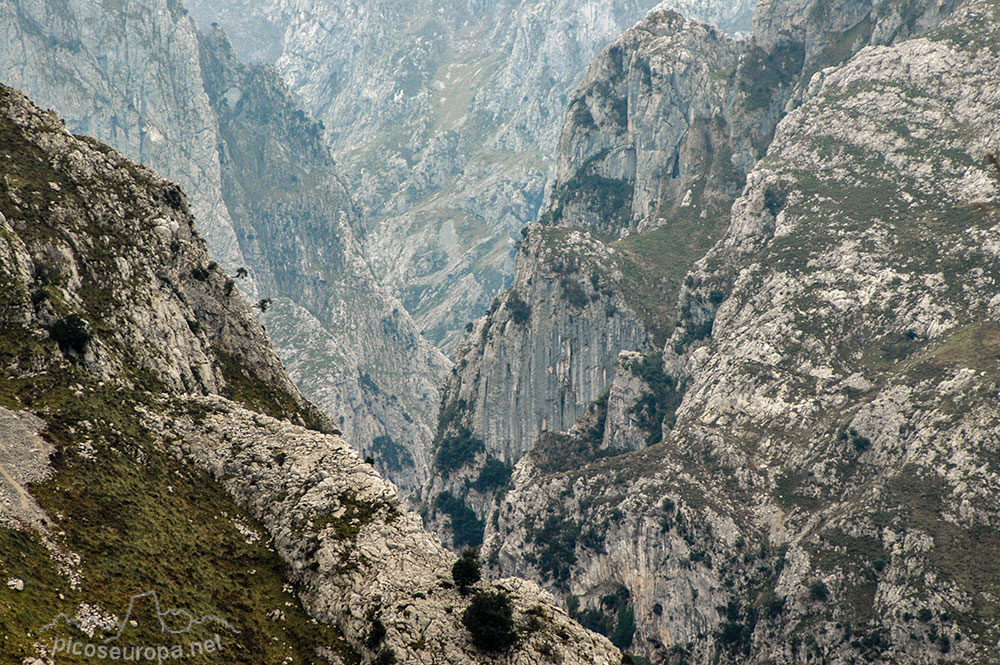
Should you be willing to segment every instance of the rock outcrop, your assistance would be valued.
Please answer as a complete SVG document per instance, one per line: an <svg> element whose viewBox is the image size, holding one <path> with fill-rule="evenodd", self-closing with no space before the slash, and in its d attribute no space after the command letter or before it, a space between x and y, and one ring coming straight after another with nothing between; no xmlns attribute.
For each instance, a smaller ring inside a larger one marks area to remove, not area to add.
<svg viewBox="0 0 1000 665"><path fill-rule="evenodd" d="M96 642L111 635L119 646L162 639L162 628L130 604L154 594L159 621L177 614L164 608L185 606L203 618L177 633L194 639L213 629L227 662L354 662L474 663L484 658L461 622L470 599L450 582L452 557L402 507L394 487L361 460L321 412L303 399L268 344L263 329L231 280L210 259L180 188L92 139L70 135L55 114L41 112L15 91L2 86L0 97L0 401L3 494L0 571L13 581L4 620L3 654L19 663L37 657L53 663L60 635ZM516 644L494 658L505 663L618 663L621 655L608 641L579 627L534 583L512 580L478 583L473 590L504 591L512 601Z"/></svg>
<svg viewBox="0 0 1000 665"><path fill-rule="evenodd" d="M346 438L359 442L359 451L373 457L381 470L410 491L427 479L430 427L438 406L438 386L451 364L424 340L403 307L377 283L354 236L357 214L322 136L322 127L294 104L277 72L270 67L242 65L236 58L224 33L215 27L201 39L201 68L209 98L219 123L223 191L242 248L260 288L272 301L262 316L277 351L297 384L314 403L336 418Z"/></svg>

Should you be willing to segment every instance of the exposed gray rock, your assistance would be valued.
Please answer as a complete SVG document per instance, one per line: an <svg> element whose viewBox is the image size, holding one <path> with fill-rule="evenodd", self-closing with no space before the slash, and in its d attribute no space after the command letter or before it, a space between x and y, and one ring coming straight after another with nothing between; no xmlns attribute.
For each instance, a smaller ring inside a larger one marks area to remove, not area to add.
<svg viewBox="0 0 1000 665"><path fill-rule="evenodd" d="M187 594L209 594L215 576L239 585L234 612L273 618L308 611L297 633L282 633L295 643L276 646L330 662L376 662L396 654L403 662L469 664L483 660L461 618L468 601L449 581L453 557L404 510L392 484L383 480L299 393L282 368L251 309L209 256L178 187L94 140L69 134L55 115L41 112L14 90L0 86L0 324L3 401L23 404L33 415L1 412L3 475L38 482L29 489L46 505L62 505L43 534L0 528L0 535L16 554L3 567L28 565L42 583L23 586L61 609L80 585L106 575L107 553L114 545L114 579L126 589L183 577ZM518 642L494 660L525 665L547 662L616 665L622 656L605 638L580 628L535 583L510 579L476 587L507 590L514 603ZM5 635L4 653L49 655L30 622L37 612L27 592L13 598L16 634ZM87 600L57 615L54 624L93 636L115 628L106 609ZM187 536L197 529L221 549L194 560L161 556L171 533ZM228 658L259 663L278 639L265 619ZM38 541L73 561L81 572L65 587ZM50 473L33 444L42 420L60 457ZM58 502L79 477L91 481L77 505ZM257 548L250 557L233 556L238 542L221 537L231 531ZM278 594L273 573L285 565L290 584ZM5 492L0 498L5 515L20 498ZM386 629L383 637L373 641L375 620ZM78 555L65 551L71 542L81 548Z"/></svg>
<svg viewBox="0 0 1000 665"><path fill-rule="evenodd" d="M0 439L3 443L4 456L0 464L0 524L11 526L21 525L42 528L49 521L44 512L25 489L28 484L42 482L50 477L52 472L48 459L54 451L54 447L39 435L45 423L30 413L13 411L0 407Z"/></svg>
<svg viewBox="0 0 1000 665"><path fill-rule="evenodd" d="M767 155L750 174L725 238L695 267L678 307L681 324L666 350L668 374L684 387L683 399L663 430L664 443L562 473L539 472L533 455L522 460L486 534L486 552L500 573L536 577L617 625L616 607L631 608L637 625L632 648L652 659L686 658L688 662L847 663L862 657L900 663L993 662L1000 633L977 617L996 614L995 565L986 553L999 520L995 460L1000 441L991 396L996 389L996 299L1000 174L986 156L1000 141L996 2L971 1L924 37L863 49L845 64L813 75L796 106L779 125ZM619 606L603 600L618 588Z"/></svg>
<svg viewBox="0 0 1000 665"><path fill-rule="evenodd" d="M575 0L525 0L514 3L482 2L464 5L430 0L405 5L385 0L364 0L329 4L308 0L192 1L200 21L217 20L243 34L237 46L253 51L259 34L244 31L248 22L264 21L283 33L282 54L276 63L292 89L324 124L368 220L362 240L378 277L398 295L427 337L447 352L455 346L465 322L482 314L493 297L509 284L515 235L525 223L535 221L553 165L551 159L568 96L596 52L643 16L656 3L646 0L594 3ZM721 20L728 28L745 29L751 2L683 2L681 9L705 20Z"/></svg>
<svg viewBox="0 0 1000 665"><path fill-rule="evenodd" d="M243 66L236 58L225 35L217 28L201 38L201 62L206 91L220 123L223 190L251 271L272 304L262 317L290 374L309 399L337 419L345 435L380 464L381 471L412 491L426 481L431 426L439 404L438 388L451 364L424 340L403 307L378 284L354 236L357 214L325 143L320 126L294 105L282 80L272 68ZM399 464L393 463L392 451L398 451Z"/></svg>
<svg viewBox="0 0 1000 665"><path fill-rule="evenodd" d="M306 608L320 621L335 623L361 651L376 617L387 629L382 647L393 650L401 663L473 663L482 658L461 622L461 612L469 600L454 587L450 576L454 557L422 529L420 518L404 510L395 491L340 438L317 433L257 414L220 400L200 402L211 413L201 422L151 417L156 430L172 432L187 455L209 471L268 529L278 552L288 562ZM520 664L552 662L617 665L621 657L605 638L583 630L557 606L552 596L524 580L506 579L476 585L475 590L506 589L516 604L515 621L525 636L512 653L499 655L497 662Z"/></svg>
<svg viewBox="0 0 1000 665"><path fill-rule="evenodd" d="M353 233L358 214L322 136L321 126L303 112L273 68L240 64L220 30L201 37L187 13L174 0L144 0L107 7L76 1L60 4L19 0L1 7L0 77L60 112L73 132L89 133L163 173L191 193L192 212L214 258L235 278L236 287L252 301L285 299L290 306L275 307L264 317L284 361L295 367L291 376L339 425L359 449L382 460L381 449L387 446L414 463L379 467L410 490L425 482L427 449L439 400L437 390L450 364L424 341L405 309L378 284Z"/></svg>
<svg viewBox="0 0 1000 665"><path fill-rule="evenodd" d="M245 264L222 194L215 119L201 83L196 30L177 2L157 0L127 3L117 11L109 11L101 4L76 0L55 4L41 0L17 0L0 6L0 81L28 93L43 107L57 109L72 131L94 136L111 144L126 155L172 178L188 193L194 215L214 257L232 271Z"/></svg>

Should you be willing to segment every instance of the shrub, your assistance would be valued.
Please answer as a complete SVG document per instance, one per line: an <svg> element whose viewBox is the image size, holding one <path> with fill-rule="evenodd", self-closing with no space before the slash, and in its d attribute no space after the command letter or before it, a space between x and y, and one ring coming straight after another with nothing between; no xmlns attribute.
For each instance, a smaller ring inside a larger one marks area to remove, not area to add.
<svg viewBox="0 0 1000 665"><path fill-rule="evenodd" d="M379 618L373 616L371 623L371 627L366 640L366 645L371 649L375 649L381 645L386 637L387 631L384 625Z"/></svg>
<svg viewBox="0 0 1000 665"><path fill-rule="evenodd" d="M516 324L523 325L527 323L530 317L531 310L529 305L521 298L516 290L512 290L510 296L507 301L507 308L511 315L511 318Z"/></svg>
<svg viewBox="0 0 1000 665"><path fill-rule="evenodd" d="M74 313L63 319L57 320L50 330L51 338L56 341L61 351L65 353L71 350L79 354L83 353L92 336L85 320L79 315Z"/></svg>
<svg viewBox="0 0 1000 665"><path fill-rule="evenodd" d="M484 466L480 472L473 486L478 492L484 492L495 489L500 489L507 485L511 477L512 471L511 467L503 462L491 456L487 460Z"/></svg>
<svg viewBox="0 0 1000 665"><path fill-rule="evenodd" d="M923 608L918 611L917 616L918 620L924 623L929 622L933 618L933 614L929 608Z"/></svg>
<svg viewBox="0 0 1000 665"><path fill-rule="evenodd" d="M435 466L446 478L449 473L470 464L475 459L475 455L485 448L483 442L472 434L468 428L460 426L454 435L442 438L435 454Z"/></svg>
<svg viewBox="0 0 1000 665"><path fill-rule="evenodd" d="M619 610L616 619L616 625L609 638L616 647L623 650L631 646L636 628L634 617L634 611L633 606L629 605Z"/></svg>
<svg viewBox="0 0 1000 665"><path fill-rule="evenodd" d="M204 267L199 266L192 269L191 274L192 277L200 281L204 281L208 279L211 273Z"/></svg>
<svg viewBox="0 0 1000 665"><path fill-rule="evenodd" d="M589 302L589 299L579 282L574 279L563 278L559 281L563 291L563 295L567 302L575 308L582 309L586 307Z"/></svg>
<svg viewBox="0 0 1000 665"><path fill-rule="evenodd" d="M455 563L452 568L452 576L455 583L463 593L472 585L481 580L481 564L478 555L478 551L474 548L468 548L463 551L462 555Z"/></svg>
<svg viewBox="0 0 1000 665"><path fill-rule="evenodd" d="M385 469L392 471L400 471L406 467L415 467L415 462L410 452L402 445L392 439L391 437L383 435L377 437L373 440L372 449L373 455Z"/></svg>
<svg viewBox="0 0 1000 665"><path fill-rule="evenodd" d="M474 645L480 650L496 652L508 650L516 640L516 634L514 627L512 603L507 593L501 592L480 592L476 594L463 614L462 621L471 634Z"/></svg>
<svg viewBox="0 0 1000 665"><path fill-rule="evenodd" d="M786 598L777 596L773 591L768 591L765 595L763 606L764 611L767 617L772 620L776 619L784 610L786 602Z"/></svg>
<svg viewBox="0 0 1000 665"><path fill-rule="evenodd" d="M811 600L823 602L829 599L829 590L826 584L822 580L817 580L809 584L809 589Z"/></svg>

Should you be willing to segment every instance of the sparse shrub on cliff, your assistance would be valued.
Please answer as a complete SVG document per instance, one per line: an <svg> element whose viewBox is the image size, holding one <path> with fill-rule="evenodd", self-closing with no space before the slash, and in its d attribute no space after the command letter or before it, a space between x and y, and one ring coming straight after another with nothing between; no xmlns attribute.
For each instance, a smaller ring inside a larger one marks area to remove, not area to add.
<svg viewBox="0 0 1000 665"><path fill-rule="evenodd" d="M481 579L481 565L478 554L478 550L474 548L468 548L463 551L462 555L455 563L452 568L452 576L455 583L459 589L463 594L467 592L468 588L477 582Z"/></svg>
<svg viewBox="0 0 1000 665"><path fill-rule="evenodd" d="M462 621L471 634L473 642L478 649L491 652L500 652L509 649L517 639L513 618L513 605L509 597L504 591L480 592L474 596L470 605L463 614Z"/></svg>
<svg viewBox="0 0 1000 665"><path fill-rule="evenodd" d="M589 303L589 299L579 282L574 279L564 277L559 281L562 288L564 297L569 304L578 309L583 309Z"/></svg>
<svg viewBox="0 0 1000 665"><path fill-rule="evenodd" d="M511 319L518 325L523 325L527 323L530 317L531 310L529 305L521 298L516 290L512 290L507 302L507 308L511 315Z"/></svg>
<svg viewBox="0 0 1000 665"><path fill-rule="evenodd" d="M391 471L400 471L406 468L411 468L415 466L415 462L410 452L403 446L388 436L383 435L377 437L373 440L372 449L374 456L383 467Z"/></svg>
<svg viewBox="0 0 1000 665"><path fill-rule="evenodd" d="M479 474L473 486L478 492L485 492L504 488L510 480L512 472L511 467L503 462L491 456L490 455Z"/></svg>
<svg viewBox="0 0 1000 665"><path fill-rule="evenodd" d="M829 587L821 580L816 580L809 584L809 588L810 598L815 601L823 602L829 599Z"/></svg>
<svg viewBox="0 0 1000 665"><path fill-rule="evenodd" d="M473 462L477 453L485 449L481 439L474 436L468 428L460 426L454 435L445 437L439 442L435 456L435 467L446 477L452 472Z"/></svg>
<svg viewBox="0 0 1000 665"><path fill-rule="evenodd" d="M64 353L71 350L81 355L92 338L87 322L79 315L74 313L63 319L58 320L51 328L50 333L51 338L56 341L60 349Z"/></svg>

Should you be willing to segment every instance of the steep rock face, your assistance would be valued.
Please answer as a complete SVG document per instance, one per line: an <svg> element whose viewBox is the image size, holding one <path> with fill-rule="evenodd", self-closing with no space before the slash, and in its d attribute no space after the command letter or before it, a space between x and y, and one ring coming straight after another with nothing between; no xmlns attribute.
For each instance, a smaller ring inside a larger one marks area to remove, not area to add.
<svg viewBox="0 0 1000 665"><path fill-rule="evenodd" d="M354 236L355 208L321 136L322 128L294 103L280 77L270 67L246 67L235 58L220 30L201 37L179 3L156 0L98 5L76 1L58 4L19 0L1 7L4 34L0 49L0 77L62 113L72 131L90 133L175 180L192 195L192 211L213 255L236 280L237 287L254 302L267 298L274 306L262 316L297 384L334 419L358 448L378 459L381 469L410 491L427 477L427 451L447 360L424 341L404 308L377 283Z"/></svg>
<svg viewBox="0 0 1000 665"><path fill-rule="evenodd" d="M222 196L214 117L202 87L199 68L197 33L178 1L146 0L118 6L112 11L100 4L85 2L52 3L30 0L6 1L0 11L0 81L31 94L42 106L57 109L72 129L105 140L128 156L172 177L190 194L193 212L214 256L230 270L245 264Z"/></svg>
<svg viewBox="0 0 1000 665"><path fill-rule="evenodd" d="M218 118L221 141L223 191L249 266L272 303L263 316L275 345L292 376L311 400L338 418L346 437L358 441L363 454L371 454L397 483L412 490L427 478L427 448L432 434L429 427L438 407L437 382L442 381L450 363L422 338L403 308L377 284L354 237L355 211L321 135L321 128L293 104L277 71L264 66L247 67L237 60L223 31L214 29L201 39L204 86Z"/></svg>
<svg viewBox="0 0 1000 665"><path fill-rule="evenodd" d="M605 236L616 237L649 229L679 215L714 218L726 212L742 186L745 170L755 159L736 157L745 150L739 132L744 123L738 116L750 115L742 95L734 94L732 81L743 46L710 26L684 18L670 10L655 10L600 55L572 99L559 144L557 175L543 222L590 228Z"/></svg>
<svg viewBox="0 0 1000 665"><path fill-rule="evenodd" d="M900 7L851 1L835 4L816 2L760 4L756 14L756 28L749 40L735 41L697 21L686 20L663 5L600 54L571 100L560 138L556 177L543 219L547 223L587 227L607 236L618 237L667 224L680 217L711 219L726 214L745 183L746 174L764 154L789 101L801 96L811 75L823 67L840 64L867 44L890 44L933 27L954 5L950 2L919 2Z"/></svg>
<svg viewBox="0 0 1000 665"><path fill-rule="evenodd" d="M996 662L997 569L990 555L999 518L996 481L997 415L989 400L997 386L996 342L1000 174L993 152L1000 141L996 2L972 1L923 37L884 47L867 47L845 64L812 77L798 107L781 122L767 155L751 173L725 238L694 270L680 302L682 324L666 349L668 373L684 387L683 399L663 426L663 444L558 473L547 473L531 455L519 464L484 548L501 572L536 577L569 595L580 620L609 631L636 623L630 649L654 659L764 663L881 661L899 663ZM705 334L692 336L688 315Z"/></svg>
<svg viewBox="0 0 1000 665"><path fill-rule="evenodd" d="M720 238L729 221L730 208L746 182L747 175L766 151L779 120L805 96L806 75L819 63L839 62L868 42L892 41L940 18L944 9L931 2L909 6L906 17L925 17L902 25L898 15L879 16L864 7L842 7L845 22L855 21L854 37L842 36L839 52L812 46L816 34L840 34L818 19L819 9L801 6L804 16L786 14L784 9L762 4L758 16L762 36L736 42L711 27L664 8L657 9L600 54L571 102L560 140L559 167L546 210L540 219L549 234L564 234L576 226L592 232L593 253L620 252L630 260L614 267L594 266L595 279L606 278L607 297L634 313L648 338L661 345L678 324L671 346L681 347L710 335L713 313L730 288L723 278L701 281L695 297L684 295L696 284L686 272ZM551 389L517 393L519 408L536 412L534 431L483 427L483 423L505 422L500 400L477 396L476 377L523 376L526 370L513 359L485 355L483 338L470 337L461 356L468 365L446 385L443 404L460 403L469 415L464 419L488 456L508 451L502 461L512 464L532 446L542 428L554 432L573 427L558 415L565 408L554 400ZM673 417L684 373L667 376L651 357L631 371L618 373L619 385L607 372L591 393L615 395L602 423L604 450L628 450L637 446L624 443L639 429L647 442L659 441L660 422ZM564 300L561 311L546 318L540 337L514 342L530 348L544 339L560 339L562 322L572 309ZM586 319L587 335L600 339L616 308L607 308L605 316L596 310ZM530 273L538 269L532 256L521 251L517 270ZM604 350L607 368L621 350L648 352L647 348L621 346ZM495 492L486 497L470 496L469 505L492 507ZM439 451L451 423L441 419L435 445ZM769 211L779 205L780 196L772 190L764 203ZM471 478L463 478L447 490L454 496ZM491 523L490 509L476 509L478 518ZM438 500L433 491L425 498L432 509ZM574 415L587 413L587 404L578 404ZM524 303L530 311L536 306L528 297ZM559 279L572 276L558 268ZM809 29L792 30L801 23Z"/></svg>
<svg viewBox="0 0 1000 665"><path fill-rule="evenodd" d="M380 1L326 4L305 0L274 0L267 2L193 2L196 15L238 27L251 13L284 30L283 53L276 63L293 90L326 125L336 153L351 178L359 203L371 220L363 240L379 278L397 294L428 337L446 351L453 349L465 322L481 314L512 274L512 246L518 230L537 216L551 168L550 152L554 148L568 95L595 53L654 6L648 1L602 3L573 0L527 0L515 3L454 3L428 0L407 5ZM724 14L746 18L753 7L747 3L683 3L683 9L706 19Z"/></svg>
<svg viewBox="0 0 1000 665"><path fill-rule="evenodd" d="M470 506L480 520L487 515L512 466L533 446L540 432L567 430L604 394L614 373L617 354L622 348L653 348L653 338L621 292L629 290L622 285L637 268L632 256L618 248L609 248L586 232L529 225L524 229L513 288L495 301L488 314L471 325L468 342L457 350L457 363L447 383L434 445L434 478L424 495L428 518L452 534L455 545L479 543L483 526L466 520Z"/></svg>
<svg viewBox="0 0 1000 665"><path fill-rule="evenodd" d="M746 35L751 32L753 25L753 18L756 2L745 0L733 0L729 2L722 3L711 0L669 0L662 3L657 7L674 9L684 16L698 19L716 26L728 34Z"/></svg>
<svg viewBox="0 0 1000 665"><path fill-rule="evenodd" d="M17 92L3 86L0 90L0 340L0 452L1 573L13 582L5 599L3 654L18 662L54 659L52 634L93 642L118 634L118 645L153 644L164 629L144 613L119 633L128 603L157 592L167 608L181 606L225 621L210 628L190 625L192 640L220 631L226 662L359 662L473 663L482 660L460 618L469 600L449 583L452 557L421 528L417 517L403 512L393 486L380 478L301 395L283 371L250 307L209 257L178 188L94 140L69 134L56 116L39 111ZM506 580L475 586L509 592L519 642L496 659L506 663L618 663L622 655L605 639L580 628L533 582ZM62 613L54 628L42 627Z"/></svg>

